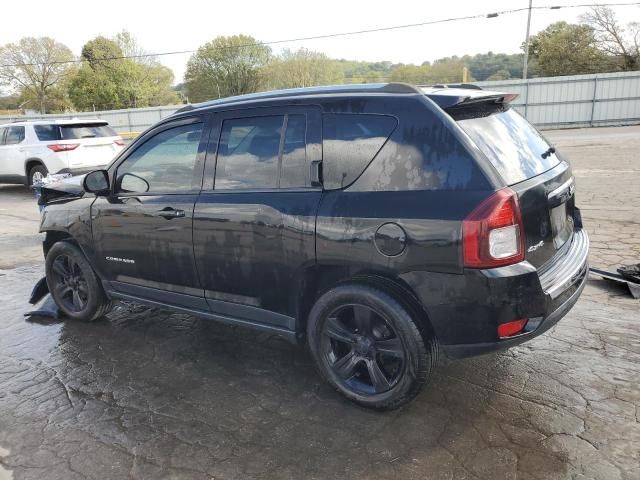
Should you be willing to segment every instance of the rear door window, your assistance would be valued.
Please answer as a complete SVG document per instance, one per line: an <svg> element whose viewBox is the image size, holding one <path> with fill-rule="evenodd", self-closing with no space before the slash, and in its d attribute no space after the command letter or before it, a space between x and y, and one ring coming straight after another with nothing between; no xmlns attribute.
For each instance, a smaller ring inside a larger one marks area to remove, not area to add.
<svg viewBox="0 0 640 480"><path fill-rule="evenodd" d="M276 116L253 117L224 120L222 130L219 150L216 167L215 189L267 189L278 188L278 166L281 136L284 120L284 114Z"/></svg>
<svg viewBox="0 0 640 480"><path fill-rule="evenodd" d="M531 124L513 109L507 106L489 108L469 107L457 111L453 109L449 112L459 125L487 157L508 185L512 185L533 177L553 168L560 162L554 153L541 157L550 148L549 144Z"/></svg>
<svg viewBox="0 0 640 480"><path fill-rule="evenodd" d="M0 128L0 145L4 145L4 138L6 130L6 128Z"/></svg>
<svg viewBox="0 0 640 480"><path fill-rule="evenodd" d="M323 175L325 188L330 189L344 188L354 182L362 173L377 154L395 129L397 122L396 118L384 115L362 114L323 114Z"/></svg>
<svg viewBox="0 0 640 480"><path fill-rule="evenodd" d="M15 145L21 143L25 138L25 127L21 126L8 127L5 137L5 145Z"/></svg>
<svg viewBox="0 0 640 480"><path fill-rule="evenodd" d="M115 130L106 124L86 123L88 124L60 125L61 139L64 140L71 140L89 138L113 137L118 135Z"/></svg>

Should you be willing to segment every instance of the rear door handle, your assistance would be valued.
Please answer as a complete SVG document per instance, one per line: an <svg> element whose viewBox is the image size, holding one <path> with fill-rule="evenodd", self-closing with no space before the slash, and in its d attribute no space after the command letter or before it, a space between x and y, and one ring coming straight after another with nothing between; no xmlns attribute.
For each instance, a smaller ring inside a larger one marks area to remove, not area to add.
<svg viewBox="0 0 640 480"><path fill-rule="evenodd" d="M178 218L185 217L185 211L180 209L175 209L171 207L165 207L165 208L152 214L153 216L158 217L162 217L166 219Z"/></svg>

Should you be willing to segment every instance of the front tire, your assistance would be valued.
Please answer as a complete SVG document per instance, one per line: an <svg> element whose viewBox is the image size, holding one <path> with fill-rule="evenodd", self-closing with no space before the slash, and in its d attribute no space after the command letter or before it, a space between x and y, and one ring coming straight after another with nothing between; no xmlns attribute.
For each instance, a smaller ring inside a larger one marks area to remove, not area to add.
<svg viewBox="0 0 640 480"><path fill-rule="evenodd" d="M62 241L53 245L47 255L45 265L47 283L51 294L58 307L68 317L75 320L87 322L93 321L105 315L110 310L110 303L102 287L98 278L82 252L77 246L69 242Z"/></svg>
<svg viewBox="0 0 640 480"><path fill-rule="evenodd" d="M48 174L47 168L43 165L38 164L32 167L29 172L28 182L28 186L32 186L37 183L41 182Z"/></svg>
<svg viewBox="0 0 640 480"><path fill-rule="evenodd" d="M310 349L321 375L338 391L353 402L365 407L377 409L393 409L405 404L418 394L421 388L428 380L437 360L437 345L434 338L422 334L417 318L395 298L383 291L365 285L341 285L327 292L314 305L309 315L307 336Z"/></svg>

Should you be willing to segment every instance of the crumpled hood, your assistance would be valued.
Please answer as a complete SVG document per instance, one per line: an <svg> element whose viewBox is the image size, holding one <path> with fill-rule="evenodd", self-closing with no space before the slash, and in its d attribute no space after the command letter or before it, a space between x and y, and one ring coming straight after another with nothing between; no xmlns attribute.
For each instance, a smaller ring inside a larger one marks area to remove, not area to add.
<svg viewBox="0 0 640 480"><path fill-rule="evenodd" d="M63 199L73 199L82 197L85 193L82 183L85 175L78 175L38 187L41 193L38 203L40 205L45 205L54 200Z"/></svg>

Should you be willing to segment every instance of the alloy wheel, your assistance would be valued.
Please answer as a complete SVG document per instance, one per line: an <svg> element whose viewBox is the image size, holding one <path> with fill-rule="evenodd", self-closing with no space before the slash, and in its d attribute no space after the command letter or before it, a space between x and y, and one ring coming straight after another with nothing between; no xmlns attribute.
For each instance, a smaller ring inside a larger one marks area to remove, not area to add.
<svg viewBox="0 0 640 480"><path fill-rule="evenodd" d="M81 312L86 306L89 300L89 290L87 282L80 267L72 257L67 255L59 255L54 261L52 265L52 271L55 283L53 287L56 298L69 311L75 313Z"/></svg>
<svg viewBox="0 0 640 480"><path fill-rule="evenodd" d="M37 171L33 173L32 178L31 184L34 185L35 185L43 181L44 177L44 176L41 171Z"/></svg>
<svg viewBox="0 0 640 480"><path fill-rule="evenodd" d="M332 312L324 323L322 333L322 349L324 361L343 386L361 395L375 395L389 391L396 385L402 376L406 363L406 353L401 340L388 320L368 306L357 304L340 306Z"/></svg>

